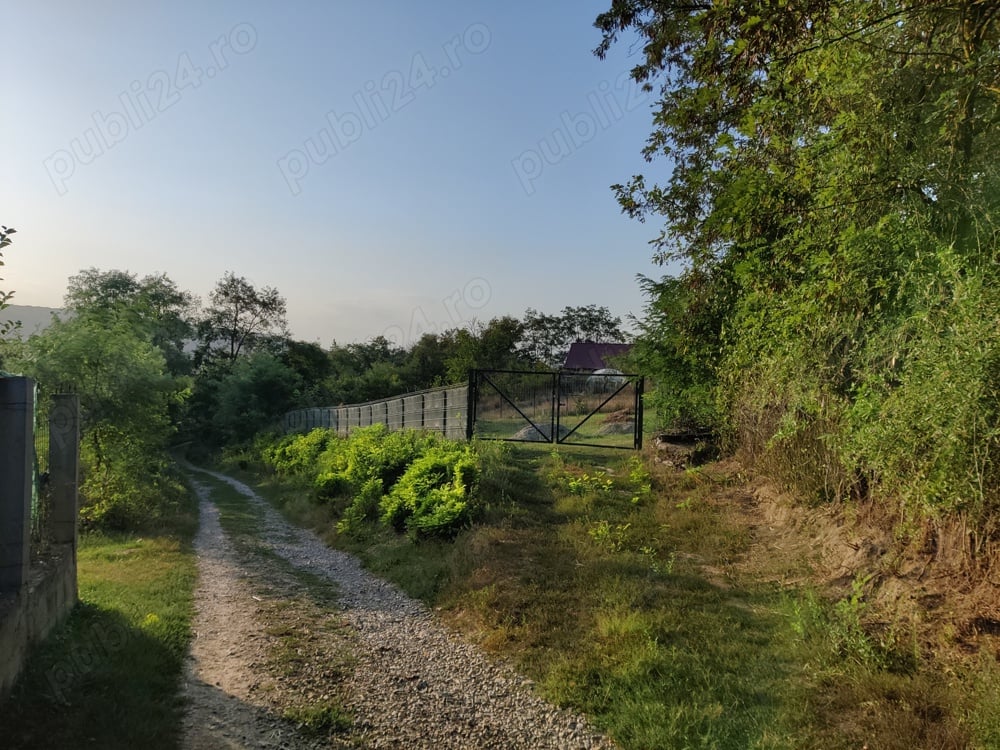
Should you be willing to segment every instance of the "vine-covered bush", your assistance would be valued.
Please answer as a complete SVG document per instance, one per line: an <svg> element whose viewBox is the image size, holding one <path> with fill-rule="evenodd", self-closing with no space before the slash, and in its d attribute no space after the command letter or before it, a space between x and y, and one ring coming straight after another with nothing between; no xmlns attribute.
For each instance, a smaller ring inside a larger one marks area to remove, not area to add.
<svg viewBox="0 0 1000 750"><path fill-rule="evenodd" d="M412 536L447 536L470 523L475 517L477 480L480 474L480 456L471 446L449 441L437 435L412 430L390 431L382 424L357 430L348 438L339 437L331 430L317 429L303 435L287 436L270 445L260 446L259 453L265 465L284 477L297 478L314 489L316 502L331 504L339 517L335 525L340 533L359 533L367 523L381 523Z"/></svg>
<svg viewBox="0 0 1000 750"><path fill-rule="evenodd" d="M479 473L477 458L468 446L450 444L434 446L411 464L389 493L382 498L380 509L382 521L402 532L404 528L412 534L446 534L469 523L472 517L474 505L472 497Z"/></svg>
<svg viewBox="0 0 1000 750"><path fill-rule="evenodd" d="M410 430L389 432L384 425L378 424L354 432L349 439L334 439L328 443L326 450L317 457L315 483L319 496L326 499L354 494L373 479L381 480L383 488L389 488L397 481L411 462L439 440L435 435Z"/></svg>
<svg viewBox="0 0 1000 750"><path fill-rule="evenodd" d="M305 434L287 436L270 446L265 445L261 449L262 458L275 472L283 475L290 476L306 472L316 465L319 456L327 447L334 434L329 430L317 428Z"/></svg>

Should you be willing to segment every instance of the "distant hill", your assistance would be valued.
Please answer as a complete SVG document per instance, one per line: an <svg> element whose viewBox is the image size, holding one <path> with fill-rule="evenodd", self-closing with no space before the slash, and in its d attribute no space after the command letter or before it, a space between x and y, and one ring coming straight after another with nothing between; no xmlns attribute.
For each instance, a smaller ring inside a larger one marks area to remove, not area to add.
<svg viewBox="0 0 1000 750"><path fill-rule="evenodd" d="M62 309L28 305L17 305L13 304L0 312L0 323L8 320L21 321L21 327L15 335L26 338L47 328L51 322L53 313L61 313Z"/></svg>

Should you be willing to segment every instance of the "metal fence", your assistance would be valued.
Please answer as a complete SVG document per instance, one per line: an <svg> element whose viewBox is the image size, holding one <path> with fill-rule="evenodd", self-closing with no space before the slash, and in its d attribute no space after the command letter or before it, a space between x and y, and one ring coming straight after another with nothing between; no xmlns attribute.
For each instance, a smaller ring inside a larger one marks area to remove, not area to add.
<svg viewBox="0 0 1000 750"><path fill-rule="evenodd" d="M31 544L33 548L43 548L48 540L48 526L51 497L49 490L48 475L50 431L49 426L49 417L51 398L36 390L35 400L34 451L30 527Z"/></svg>
<svg viewBox="0 0 1000 750"><path fill-rule="evenodd" d="M352 430L377 424L384 424L390 429L417 429L441 433L450 439L464 439L467 434L468 419L467 415L469 390L467 385L457 385L426 390L366 403L331 407L318 407L295 410L284 414L282 425L285 432L303 432L318 428L334 429L340 436L348 436Z"/></svg>

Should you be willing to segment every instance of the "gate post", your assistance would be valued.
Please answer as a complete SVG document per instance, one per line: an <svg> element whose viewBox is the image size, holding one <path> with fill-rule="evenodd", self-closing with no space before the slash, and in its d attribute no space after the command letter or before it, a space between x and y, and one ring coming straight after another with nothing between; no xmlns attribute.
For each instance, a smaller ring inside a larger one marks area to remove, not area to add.
<svg viewBox="0 0 1000 750"><path fill-rule="evenodd" d="M552 381L552 414L550 422L550 442L557 444L560 442L559 437L562 402L562 385L563 371L561 370L553 374Z"/></svg>
<svg viewBox="0 0 1000 750"><path fill-rule="evenodd" d="M634 449L641 450L643 441L644 401L643 402L644 386L644 377L640 375L635 387L635 406L634 410L635 416Z"/></svg>
<svg viewBox="0 0 1000 750"><path fill-rule="evenodd" d="M30 561L30 532L31 490L33 482L34 422L34 381L24 377L0 378L0 591L16 591L27 581Z"/></svg>
<svg viewBox="0 0 1000 750"><path fill-rule="evenodd" d="M476 401L476 370L470 368L468 378L467 398L466 421L466 439L471 440L473 436L474 422L474 412Z"/></svg>
<svg viewBox="0 0 1000 750"><path fill-rule="evenodd" d="M79 396L71 394L54 395L49 421L50 425L49 442L49 478L51 490L51 527L54 543L72 543L74 550L77 546L78 487L79 467Z"/></svg>

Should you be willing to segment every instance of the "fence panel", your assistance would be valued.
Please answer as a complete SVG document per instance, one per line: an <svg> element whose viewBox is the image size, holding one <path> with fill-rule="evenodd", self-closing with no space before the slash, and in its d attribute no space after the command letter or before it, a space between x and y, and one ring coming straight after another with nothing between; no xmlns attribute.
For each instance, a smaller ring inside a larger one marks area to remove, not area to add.
<svg viewBox="0 0 1000 750"><path fill-rule="evenodd" d="M335 430L340 436L347 436L352 430L375 424L385 424L390 430L415 429L439 432L452 439L462 440L467 436L468 424L468 385L454 385L365 403L344 406L301 409L288 412L282 418L282 428L287 433L307 431L319 427Z"/></svg>

